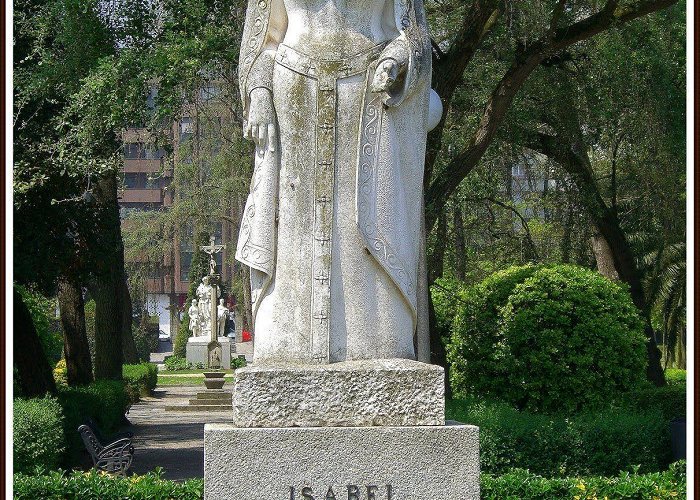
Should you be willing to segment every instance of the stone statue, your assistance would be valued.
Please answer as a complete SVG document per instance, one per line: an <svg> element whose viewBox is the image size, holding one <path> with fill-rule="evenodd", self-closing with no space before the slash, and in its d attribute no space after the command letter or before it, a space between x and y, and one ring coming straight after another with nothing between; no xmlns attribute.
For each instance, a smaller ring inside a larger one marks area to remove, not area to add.
<svg viewBox="0 0 700 500"><path fill-rule="evenodd" d="M414 344L418 322L424 238L422 227L422 182L427 131L441 119L440 100L430 88L431 50L422 0L249 0L240 57L239 74L245 118L245 136L256 143L255 168L241 227L236 258L250 266L255 336L254 362L290 361L322 364L361 359L384 358L416 359Z"/></svg>
<svg viewBox="0 0 700 500"><path fill-rule="evenodd" d="M198 299L198 305L201 335L206 336L211 336L212 320L212 301L211 296L213 288L209 283L210 279L209 276L204 276L201 283L198 286L196 292ZM216 295L220 295L219 291Z"/></svg>
<svg viewBox="0 0 700 500"><path fill-rule="evenodd" d="M196 299L193 299L190 306L188 310L189 320L189 329L192 333L192 336L196 337L200 336L201 330L200 325L199 310Z"/></svg>
<svg viewBox="0 0 700 500"><path fill-rule="evenodd" d="M217 306L218 336L224 336L225 332L226 321L228 317L228 308L224 304L224 299L219 299L219 305Z"/></svg>

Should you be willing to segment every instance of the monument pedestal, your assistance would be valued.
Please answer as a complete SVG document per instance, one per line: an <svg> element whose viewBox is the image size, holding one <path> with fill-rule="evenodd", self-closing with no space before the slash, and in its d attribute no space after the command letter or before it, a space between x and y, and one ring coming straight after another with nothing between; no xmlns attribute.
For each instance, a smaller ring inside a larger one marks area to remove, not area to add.
<svg viewBox="0 0 700 500"><path fill-rule="evenodd" d="M396 427L318 427L288 428L242 428L227 424L206 424L204 452L205 500L425 500L474 500L479 498L479 447L477 427L448 422L447 425Z"/></svg>
<svg viewBox="0 0 700 500"><path fill-rule="evenodd" d="M199 336L201 337L189 337L186 348L186 361L193 364L201 363L206 367L208 364L208 345L210 341L209 337ZM235 357L235 344L229 337L218 337L218 341L221 345L222 349L221 367L225 369L230 369L232 356Z"/></svg>

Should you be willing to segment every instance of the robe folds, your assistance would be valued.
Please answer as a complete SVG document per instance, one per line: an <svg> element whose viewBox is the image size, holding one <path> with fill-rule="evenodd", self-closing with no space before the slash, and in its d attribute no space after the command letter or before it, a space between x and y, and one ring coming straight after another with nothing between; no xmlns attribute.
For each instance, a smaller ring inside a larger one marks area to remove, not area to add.
<svg viewBox="0 0 700 500"><path fill-rule="evenodd" d="M416 332L421 298L424 249L422 186L427 127L431 66L431 51L421 0L394 0L396 38L341 60L333 60L286 46L270 25L275 23L275 0L250 0L241 48L239 73L242 102L247 117L250 93L254 88L265 87L272 93L280 139L274 151L257 147L254 172L239 235L236 258L250 267L255 339L254 362L277 362L325 363L372 358L416 358ZM400 87L389 93L375 93L369 88L378 62L395 54L407 63Z"/></svg>

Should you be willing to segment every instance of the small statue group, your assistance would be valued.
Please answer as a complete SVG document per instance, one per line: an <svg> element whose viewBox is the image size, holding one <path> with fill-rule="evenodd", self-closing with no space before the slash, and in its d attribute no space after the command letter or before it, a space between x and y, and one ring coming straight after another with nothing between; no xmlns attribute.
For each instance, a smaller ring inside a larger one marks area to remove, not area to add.
<svg viewBox="0 0 700 500"><path fill-rule="evenodd" d="M211 336L212 324L212 310L211 305L212 287L209 283L209 277L205 276L196 291L197 299L193 299L188 311L189 319L189 329L194 337L202 336L207 337ZM218 327L217 332L219 336L223 335L228 314L228 309L224 304L224 300L220 298L220 292L217 288L217 298L219 298L219 303L217 307L216 321Z"/></svg>

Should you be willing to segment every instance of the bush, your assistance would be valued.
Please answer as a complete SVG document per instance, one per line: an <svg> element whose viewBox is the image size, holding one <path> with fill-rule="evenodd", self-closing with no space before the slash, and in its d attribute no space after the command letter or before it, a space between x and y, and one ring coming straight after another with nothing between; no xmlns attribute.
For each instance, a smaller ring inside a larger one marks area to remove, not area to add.
<svg viewBox="0 0 700 500"><path fill-rule="evenodd" d="M575 500L592 499L653 498L661 500L686 498L686 465L683 460L672 465L667 471L647 474L621 473L615 477L574 477L547 479L524 470L517 470L499 477L488 474L481 474L481 498L491 500L553 500L570 499ZM14 475L14 500L56 499L84 500L120 500L127 497L132 500L161 499L201 500L204 494L203 479L190 479L183 482L163 480L161 468L152 473L123 477L100 474L93 471L86 473L74 472L67 474L56 472L41 476Z"/></svg>
<svg viewBox="0 0 700 500"><path fill-rule="evenodd" d="M155 328L148 326L139 325L139 326L132 326L132 333L139 359L143 361L149 361L151 352L158 352L158 343L159 342L158 335L159 331L157 327Z"/></svg>
<svg viewBox="0 0 700 500"><path fill-rule="evenodd" d="M550 476L581 475L612 475L631 466L639 466L642 473L663 470L670 462L670 433L669 422L658 410L648 413L638 410L609 409L604 411L584 413L572 418L548 416L519 411L504 403L492 403L461 400L447 400L447 418L478 426L480 430L480 449L481 471L500 475L516 468L528 469L534 473Z"/></svg>
<svg viewBox="0 0 700 500"><path fill-rule="evenodd" d="M670 385L663 387L656 387L649 385L649 386L620 395L616 401L615 406L623 409L634 409L641 412L652 412L657 411L661 413L665 419L669 420L679 417L686 417L686 385Z"/></svg>
<svg viewBox="0 0 700 500"><path fill-rule="evenodd" d="M164 362L165 369L168 371L172 371L185 370L190 369L191 364L187 362L185 358L174 355L166 358Z"/></svg>
<svg viewBox="0 0 700 500"><path fill-rule="evenodd" d="M57 468L62 460L65 449L65 438L63 428L64 420L62 408L56 399L52 397L24 399L15 399L13 410L13 448L14 472L32 473L37 466L49 470Z"/></svg>
<svg viewBox="0 0 700 500"><path fill-rule="evenodd" d="M433 298L438 300L435 306L436 316L445 316L445 312L438 315L438 311L451 311L454 316L453 321L438 318L438 324L451 326L451 334L446 349L452 390L461 395L479 394L485 397L493 396L489 380L504 376L498 373L498 361L494 356L497 341L500 310L506 303L515 286L534 274L540 268L535 266L509 267L495 273L473 287L456 292L454 282L450 287L458 296L458 300L452 300L443 305L439 295L433 290Z"/></svg>
<svg viewBox="0 0 700 500"><path fill-rule="evenodd" d="M67 377L67 368L65 359L60 359L56 365L53 371L53 377L55 382L57 386L68 386Z"/></svg>
<svg viewBox="0 0 700 500"><path fill-rule="evenodd" d="M132 500L161 499L198 500L203 499L203 479L191 479L179 482L162 479L162 469L156 469L156 471L148 474L123 477L102 474L92 471L86 473L76 472L68 473L54 472L47 475L31 476L20 474L14 474L14 500L59 499L82 500L115 500L128 499Z"/></svg>
<svg viewBox="0 0 700 500"><path fill-rule="evenodd" d="M65 416L64 429L68 447L67 466L79 465L84 451L84 446L77 429L88 417L92 418L99 427L99 431L106 435L116 432L124 419L124 415L130 403L127 397L124 383L120 381L98 381L86 386L68 387L59 387L58 398Z"/></svg>
<svg viewBox="0 0 700 500"><path fill-rule="evenodd" d="M245 357L232 357L231 362L231 369L236 369L245 367L247 364Z"/></svg>
<svg viewBox="0 0 700 500"><path fill-rule="evenodd" d="M665 370L665 376L666 382L670 385L677 385L686 383L686 370L680 369L669 368Z"/></svg>
<svg viewBox="0 0 700 500"><path fill-rule="evenodd" d="M621 393L639 387L645 379L646 353L643 323L625 287L611 281L597 273L580 267L562 265L538 269L531 266L510 269L490 277L468 294L467 315L459 316L454 328L450 346L451 374L453 388L457 394L480 394L512 403L518 408L532 411L573 413L585 408L599 408L608 404ZM482 333L474 332L475 327L483 329Z"/></svg>
<svg viewBox="0 0 700 500"><path fill-rule="evenodd" d="M138 401L138 396L148 396L152 394L152 390L157 386L158 370L156 364L144 362L136 365L123 365L122 372L123 378L126 385L127 394L129 395L132 402Z"/></svg>
<svg viewBox="0 0 700 500"><path fill-rule="evenodd" d="M186 311L183 316L182 320L179 326L176 336L174 340L173 352L174 356L182 358L186 358L186 350L187 342L192 333L189 329L189 316Z"/></svg>
<svg viewBox="0 0 700 500"><path fill-rule="evenodd" d="M32 291L20 285L15 284L14 286L20 294L29 311L38 336L43 348L44 353L52 369L61 358L63 350L63 341L60 324L55 318L55 302L45 297L37 292Z"/></svg>
<svg viewBox="0 0 700 500"><path fill-rule="evenodd" d="M615 477L592 477L580 478L574 477L547 479L524 470L516 470L499 477L488 474L481 474L481 498L491 500L518 500L605 499L674 499L686 497L686 465L684 461L674 463L667 471L641 475L636 473L623 472Z"/></svg>

